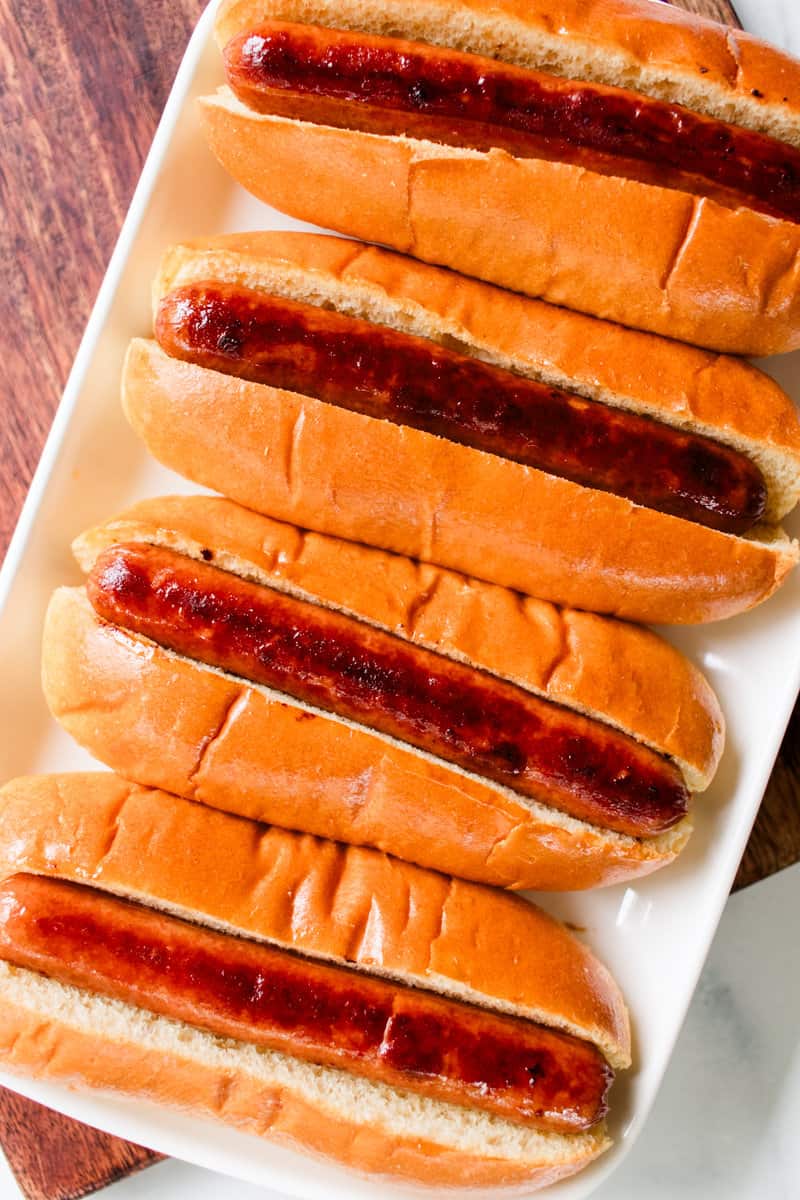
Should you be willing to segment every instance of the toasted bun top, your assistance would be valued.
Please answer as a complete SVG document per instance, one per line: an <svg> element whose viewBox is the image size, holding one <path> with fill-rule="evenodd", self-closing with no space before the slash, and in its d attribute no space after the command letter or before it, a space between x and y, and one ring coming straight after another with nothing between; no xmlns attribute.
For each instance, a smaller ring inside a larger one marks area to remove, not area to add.
<svg viewBox="0 0 800 1200"><path fill-rule="evenodd" d="M752 36L653 0L484 0L356 0L223 0L217 16L216 33L220 44L267 19L297 21L430 42L569 77L597 81L679 103L723 120L758 130L800 146L800 62Z"/></svg>
<svg viewBox="0 0 800 1200"><path fill-rule="evenodd" d="M76 539L73 549L82 568L88 572L100 552L114 543L140 541L169 547L251 579L343 611L407 639L506 678L531 691L620 727L677 762L693 791L706 787L716 769L724 745L724 722L716 697L702 674L672 646L648 630L613 619L566 609L437 567L272 520L218 497L176 496L144 501Z"/></svg>
<svg viewBox="0 0 800 1200"><path fill-rule="evenodd" d="M338 310L427 338L506 369L611 405L650 415L668 424L706 434L745 453L761 468L769 491L765 520L777 523L800 499L800 421L792 401L772 379L743 361L705 351L517 295L395 253L344 239L301 233L267 232L225 235L176 245L166 252L154 285L154 301L175 287L211 279L248 286L309 303L331 304Z"/></svg>
<svg viewBox="0 0 800 1200"><path fill-rule="evenodd" d="M363 969L552 1026L594 1042L615 1067L630 1063L629 1020L619 990L606 969L562 926L530 903L501 891L455 879L396 860L374 850L343 845L238 818L158 791L138 787L106 772L19 778L0 789L0 859L3 875L23 871L75 881L234 933Z"/></svg>

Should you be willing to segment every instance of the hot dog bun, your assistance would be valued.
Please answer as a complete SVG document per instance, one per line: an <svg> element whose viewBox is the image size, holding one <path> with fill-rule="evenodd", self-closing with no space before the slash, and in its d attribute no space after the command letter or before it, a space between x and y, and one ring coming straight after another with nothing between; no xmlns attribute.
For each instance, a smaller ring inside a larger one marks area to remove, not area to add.
<svg viewBox="0 0 800 1200"><path fill-rule="evenodd" d="M155 286L156 300L174 288L204 279L225 282L325 305L437 341L508 370L714 438L744 454L761 468L768 489L766 521L745 537L728 535L437 436L168 357L154 342L133 341L123 376L123 405L132 425L160 461L258 511L316 529L430 561L560 603L639 620L686 624L734 615L768 598L797 559L797 549L775 524L794 505L800 488L800 425L790 399L768 377L743 364L544 305L378 249L314 235L265 233L222 237L175 247L166 255ZM216 448L224 441L234 452L221 456Z"/></svg>
<svg viewBox="0 0 800 1200"><path fill-rule="evenodd" d="M205 667L99 620L80 589L60 589L50 603L43 643L43 685L52 713L82 745L121 774L233 812L345 841L373 845L401 857L479 881L517 888L576 889L644 874L672 860L688 838L689 820L657 837L639 839L610 832L564 815L359 726L322 714L309 721L307 706ZM268 586L329 606L621 729L677 763L692 791L707 787L721 755L725 728L716 699L704 678L684 657L650 631L586 613L570 612L450 572L271 521L223 499L195 496L147 500L76 540L75 554L86 572L108 546L131 542L165 546Z"/></svg>
<svg viewBox="0 0 800 1200"><path fill-rule="evenodd" d="M20 871L79 882L221 930L333 961L557 1027L593 1042L618 1066L631 1061L627 1015L618 990L603 966L563 928L532 906L509 896L393 861L376 852L347 848L253 824L104 774L15 780L0 792L0 858L6 875ZM287 1055L263 1051L57 983L31 971L1 964L0 1057L7 1068L167 1102L335 1159L348 1166L434 1185L544 1184L578 1169L609 1145L603 1128L579 1135L545 1134L353 1077L344 1071L304 1064ZM55 850L52 829L60 830Z"/></svg>
<svg viewBox="0 0 800 1200"><path fill-rule="evenodd" d="M466 150L421 139L372 134L254 112L226 88L200 102L209 146L226 169L254 194L292 215L574 309L722 351L763 355L800 347L800 225L670 188L602 174L567 163ZM517 65L628 88L800 145L800 66L788 56L747 35L644 0L597 0L585 5L563 0L559 4L438 0L410 6L399 0L302 0L230 0L220 8L216 30L220 44L270 18L411 39L493 57Z"/></svg>

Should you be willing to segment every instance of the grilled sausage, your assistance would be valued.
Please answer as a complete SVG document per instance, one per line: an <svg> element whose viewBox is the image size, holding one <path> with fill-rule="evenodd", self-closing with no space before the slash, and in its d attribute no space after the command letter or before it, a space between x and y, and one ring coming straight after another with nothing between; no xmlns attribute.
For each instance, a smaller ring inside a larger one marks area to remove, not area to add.
<svg viewBox="0 0 800 1200"><path fill-rule="evenodd" d="M98 557L87 583L88 597L99 616L187 656L259 683L398 739L576 817L633 836L649 836L674 826L688 811L688 791L678 769L664 757L609 726L542 699L510 683L417 646L344 615L248 581L165 548L144 545L113 546Z"/></svg>

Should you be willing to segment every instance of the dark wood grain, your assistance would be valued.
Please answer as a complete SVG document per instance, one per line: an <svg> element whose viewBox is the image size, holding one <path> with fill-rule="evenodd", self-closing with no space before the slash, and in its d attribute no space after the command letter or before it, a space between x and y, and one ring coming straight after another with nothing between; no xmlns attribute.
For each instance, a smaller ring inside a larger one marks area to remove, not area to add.
<svg viewBox="0 0 800 1200"><path fill-rule="evenodd" d="M741 26L735 11L734 5L727 0L671 0L675 5L688 11L729 25Z"/></svg>
<svg viewBox="0 0 800 1200"><path fill-rule="evenodd" d="M3 368L0 379L0 554L4 551L19 510L172 81L190 33L204 5L197 0L0 0L0 327L3 331Z"/></svg>
<svg viewBox="0 0 800 1200"><path fill-rule="evenodd" d="M8 1092L3 1092L0 1107L0 1141L21 1189L29 1200L75 1200L142 1169L161 1159L151 1151L100 1132L76 1121L68 1120L33 1102Z"/></svg>
<svg viewBox="0 0 800 1200"><path fill-rule="evenodd" d="M0 0L0 325L3 354L0 389L0 553L4 553L178 63L205 0ZM17 1096L0 1092L0 1140L24 1192L33 1200L62 1200L83 1195L155 1160L154 1154L72 1122ZM800 708L795 713L736 881L739 887L800 859ZM734 24L733 8L724 0L683 0L681 6Z"/></svg>
<svg viewBox="0 0 800 1200"><path fill-rule="evenodd" d="M800 860L800 702L792 716L755 825L737 874L734 890L750 885Z"/></svg>

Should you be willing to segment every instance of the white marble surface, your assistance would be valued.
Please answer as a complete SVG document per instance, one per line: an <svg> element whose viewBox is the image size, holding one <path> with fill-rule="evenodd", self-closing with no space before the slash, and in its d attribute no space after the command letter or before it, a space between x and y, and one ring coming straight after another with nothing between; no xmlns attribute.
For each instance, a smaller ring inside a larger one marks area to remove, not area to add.
<svg viewBox="0 0 800 1200"><path fill-rule="evenodd" d="M800 864L730 899L654 1110L637 1145L618 1172L593 1195L599 1200L788 1200L800 1199L800 958L797 952L797 915L800 910ZM280 1200L281 1196L172 1160L107 1189L108 1200ZM733 0L745 27L800 56L800 0ZM21 1194L0 1154L0 1200L20 1200Z"/></svg>
<svg viewBox="0 0 800 1200"><path fill-rule="evenodd" d="M741 21L746 29L800 57L800 0L731 0Z"/></svg>
<svg viewBox="0 0 800 1200"><path fill-rule="evenodd" d="M659 1097L642 1136L621 1169L593 1195L597 1200L797 1200L800 1195L800 960L797 950L797 915L800 910L800 864L732 897L726 909ZM275 1192L264 1191L173 1160L106 1189L106 1200L282 1200ZM20 1194L5 1164L0 1160L0 1200L20 1200Z"/></svg>

